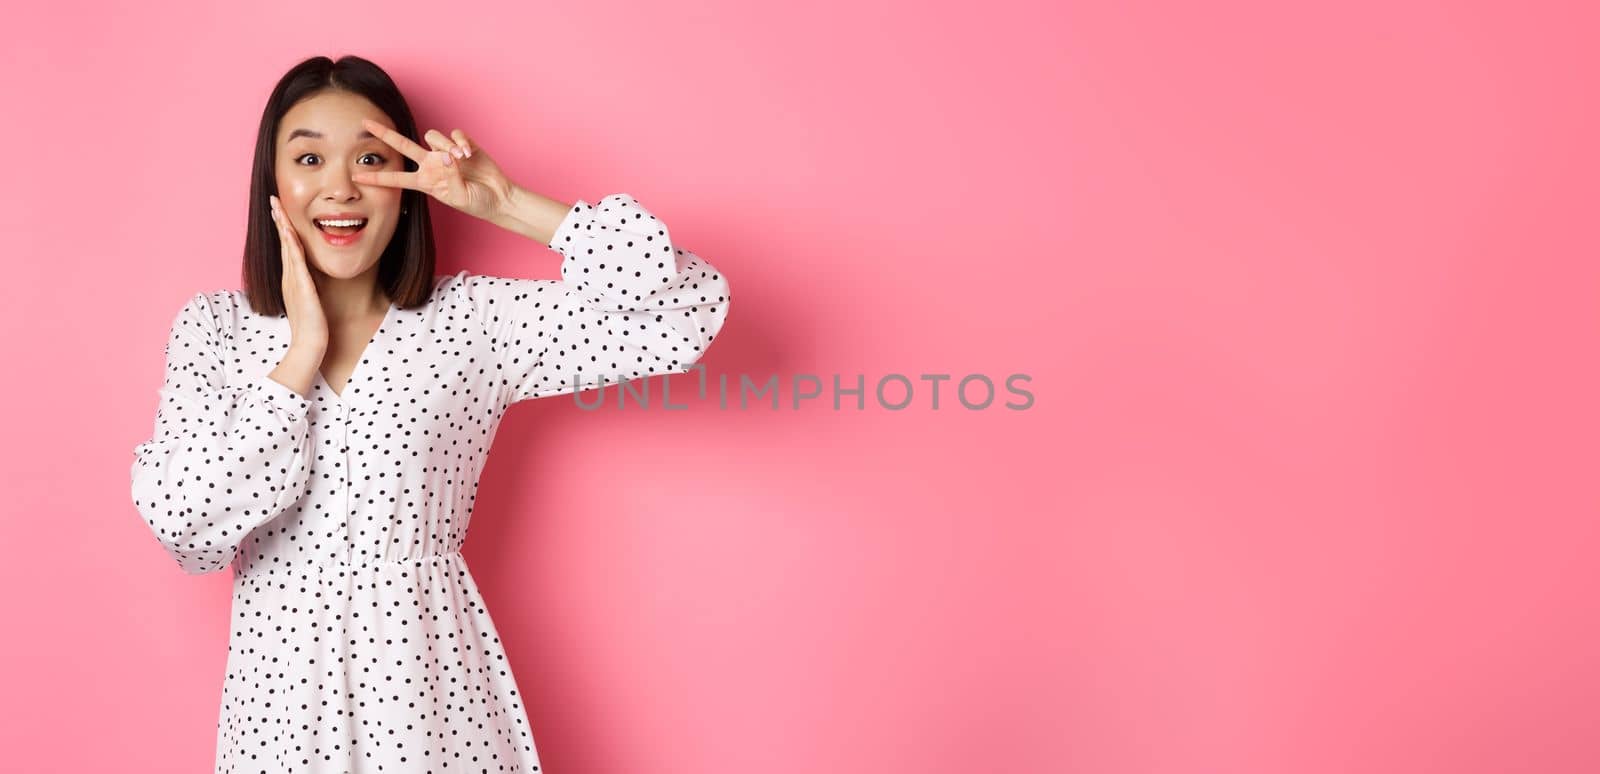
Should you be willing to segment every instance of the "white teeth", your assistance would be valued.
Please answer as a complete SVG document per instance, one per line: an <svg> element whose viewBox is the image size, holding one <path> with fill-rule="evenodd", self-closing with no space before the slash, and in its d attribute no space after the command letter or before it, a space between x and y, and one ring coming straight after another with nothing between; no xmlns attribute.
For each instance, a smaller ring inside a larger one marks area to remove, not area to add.
<svg viewBox="0 0 1600 774"><path fill-rule="evenodd" d="M353 227L365 223L365 219L356 219L352 220L317 220L316 223L323 226L346 227Z"/></svg>

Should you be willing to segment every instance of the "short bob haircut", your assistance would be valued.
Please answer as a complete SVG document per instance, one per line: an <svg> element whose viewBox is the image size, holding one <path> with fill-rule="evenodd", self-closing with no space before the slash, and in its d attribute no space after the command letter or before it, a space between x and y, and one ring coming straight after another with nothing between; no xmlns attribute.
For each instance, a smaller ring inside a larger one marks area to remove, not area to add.
<svg viewBox="0 0 1600 774"><path fill-rule="evenodd" d="M280 80L269 97L259 125L251 177L242 274L243 291L255 313L272 316L286 314L282 291L282 248L275 224L271 220L269 195L276 195L276 139L282 117L297 103L327 91L342 91L365 98L390 118L396 131L421 145L411 111L393 80L377 64L350 54L334 61L324 55L308 59L289 70ZM376 280L398 307L407 308L422 304L431 293L435 260L435 248L426 194L404 188L401 199L402 212L392 238L380 257ZM404 156L405 171L416 171L417 164Z"/></svg>

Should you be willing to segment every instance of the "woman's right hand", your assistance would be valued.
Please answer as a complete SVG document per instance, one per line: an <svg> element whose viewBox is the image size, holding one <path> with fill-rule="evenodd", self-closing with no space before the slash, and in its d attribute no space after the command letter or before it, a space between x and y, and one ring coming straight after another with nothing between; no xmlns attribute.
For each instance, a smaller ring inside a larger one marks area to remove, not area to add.
<svg viewBox="0 0 1600 774"><path fill-rule="evenodd" d="M278 229L282 253L282 294L291 332L291 348L311 352L325 352L329 337L328 326L315 285L310 275L298 235L276 196L269 196L272 214Z"/></svg>
<svg viewBox="0 0 1600 774"><path fill-rule="evenodd" d="M278 230L282 253L282 294L290 328L290 344L284 358L268 376L308 398L327 349L329 336L327 322L297 234L276 196L269 196L271 213Z"/></svg>

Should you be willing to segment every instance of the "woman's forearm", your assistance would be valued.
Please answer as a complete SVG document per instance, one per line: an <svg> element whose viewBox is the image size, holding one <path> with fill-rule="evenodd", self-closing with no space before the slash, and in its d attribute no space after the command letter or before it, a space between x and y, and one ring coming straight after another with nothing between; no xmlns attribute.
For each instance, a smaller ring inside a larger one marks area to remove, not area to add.
<svg viewBox="0 0 1600 774"><path fill-rule="evenodd" d="M551 239L572 205L542 195L513 184L510 188L504 204L490 219L495 224L538 241L542 244L549 245Z"/></svg>
<svg viewBox="0 0 1600 774"><path fill-rule="evenodd" d="M309 400L312 385L319 371L321 362L325 353L325 348L301 347L292 342L285 355L277 366L267 376L284 385Z"/></svg>

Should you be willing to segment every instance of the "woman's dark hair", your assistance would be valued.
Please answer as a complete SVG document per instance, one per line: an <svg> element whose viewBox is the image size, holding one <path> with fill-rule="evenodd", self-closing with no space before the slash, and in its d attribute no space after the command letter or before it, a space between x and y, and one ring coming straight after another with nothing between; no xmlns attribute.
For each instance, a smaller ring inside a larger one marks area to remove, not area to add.
<svg viewBox="0 0 1600 774"><path fill-rule="evenodd" d="M286 313L282 295L282 260L280 239L270 215L269 195L276 195L276 137L282 117L297 103L327 91L342 91L363 97L389 116L396 131L421 145L414 120L406 101L391 78L374 63L351 54L335 61L323 56L306 59L282 76L269 98L260 121L252 168L242 273L243 290L252 308L261 315L280 315ZM435 251L426 194L404 188L401 199L402 211L394 234L379 260L377 282L397 306L407 308L424 302L432 289ZM417 163L403 156L405 171L416 171Z"/></svg>

